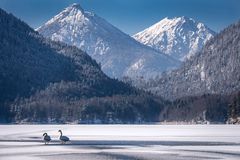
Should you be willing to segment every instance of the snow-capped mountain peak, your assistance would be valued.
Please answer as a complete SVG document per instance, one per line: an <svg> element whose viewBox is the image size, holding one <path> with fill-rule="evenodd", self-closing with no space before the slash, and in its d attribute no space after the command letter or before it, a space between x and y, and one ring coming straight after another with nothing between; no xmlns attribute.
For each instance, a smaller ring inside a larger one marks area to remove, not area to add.
<svg viewBox="0 0 240 160"><path fill-rule="evenodd" d="M83 9L79 3L72 3L74 4L70 5L71 6L67 8L75 8L79 10L83 11Z"/></svg>
<svg viewBox="0 0 240 160"><path fill-rule="evenodd" d="M67 44L76 46L86 52L99 63L100 63L104 72L111 77L120 78L126 76L134 78L140 76L146 78L159 75L164 71L174 68L179 65L179 62L168 56L140 43L131 37L112 25L102 18L90 12L84 11L79 4L73 4L65 9L36 30L44 36L56 41L61 41L67 43ZM135 67L140 66L142 67Z"/></svg>
<svg viewBox="0 0 240 160"><path fill-rule="evenodd" d="M57 20L60 23L64 23L64 21L73 25L80 22L85 19L84 11L80 5L76 3L73 4L66 8L59 14L54 17L45 24L47 25L51 25L51 24L56 22ZM35 30L40 30L41 27L40 27Z"/></svg>
<svg viewBox="0 0 240 160"><path fill-rule="evenodd" d="M216 34L204 24L196 21L194 19L183 16L181 17L169 18L167 17L159 22L144 30L138 33L133 36L136 40L157 50L164 53L172 56L173 57L182 61L189 58L202 48L202 47L206 42Z"/></svg>
<svg viewBox="0 0 240 160"><path fill-rule="evenodd" d="M81 5L77 3L73 3L73 4L66 8L65 7L65 12L68 13L75 12L76 15L76 13L80 13L84 14L84 10L81 6Z"/></svg>

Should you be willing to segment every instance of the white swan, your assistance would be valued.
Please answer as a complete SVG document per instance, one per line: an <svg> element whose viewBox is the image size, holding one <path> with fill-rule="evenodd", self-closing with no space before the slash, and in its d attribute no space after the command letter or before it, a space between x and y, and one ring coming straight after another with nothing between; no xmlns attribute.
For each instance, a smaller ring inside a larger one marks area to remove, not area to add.
<svg viewBox="0 0 240 160"><path fill-rule="evenodd" d="M61 133L60 134L59 140L60 140L62 144L64 144L69 141L71 140L66 136L64 136L63 137L62 132L61 130L57 131Z"/></svg>
<svg viewBox="0 0 240 160"><path fill-rule="evenodd" d="M44 133L43 136L44 138L43 139L45 143L46 144L47 144L51 141L51 137L46 133Z"/></svg>

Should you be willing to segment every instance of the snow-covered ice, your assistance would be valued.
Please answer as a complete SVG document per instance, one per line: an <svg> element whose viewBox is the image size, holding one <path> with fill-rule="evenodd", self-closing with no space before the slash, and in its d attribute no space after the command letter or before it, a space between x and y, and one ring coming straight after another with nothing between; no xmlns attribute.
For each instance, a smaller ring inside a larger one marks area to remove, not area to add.
<svg viewBox="0 0 240 160"><path fill-rule="evenodd" d="M49 160L53 159L66 160L76 159L87 160L99 160L103 159L114 160L124 159L131 160L160 160L201 160L212 159L235 160L240 160L240 126L228 125L2 125L0 128L0 160L10 160L14 159L21 160L21 159L28 160ZM62 146L58 140L59 135L58 131L60 128L63 132L63 134L69 136L72 142ZM44 145L42 139L42 135L45 131L51 136L53 141L48 145Z"/></svg>

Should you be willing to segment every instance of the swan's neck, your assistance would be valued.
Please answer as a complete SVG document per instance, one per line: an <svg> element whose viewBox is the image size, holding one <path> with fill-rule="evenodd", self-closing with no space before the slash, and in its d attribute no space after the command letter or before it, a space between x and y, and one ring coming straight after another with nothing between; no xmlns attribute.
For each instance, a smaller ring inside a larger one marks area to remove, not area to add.
<svg viewBox="0 0 240 160"><path fill-rule="evenodd" d="M60 136L62 136L62 132L60 132Z"/></svg>

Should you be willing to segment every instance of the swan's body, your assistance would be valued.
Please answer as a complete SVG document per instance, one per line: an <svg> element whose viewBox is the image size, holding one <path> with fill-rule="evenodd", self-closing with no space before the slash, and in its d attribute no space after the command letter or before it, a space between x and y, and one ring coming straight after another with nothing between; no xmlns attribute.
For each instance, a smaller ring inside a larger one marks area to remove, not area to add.
<svg viewBox="0 0 240 160"><path fill-rule="evenodd" d="M43 136L44 138L43 139L45 143L46 144L47 144L51 141L51 137L46 133L44 133Z"/></svg>
<svg viewBox="0 0 240 160"><path fill-rule="evenodd" d="M66 136L64 136L63 137L62 132L61 130L57 131L60 132L60 136L59 139L62 143L63 144L64 144L69 141L71 140Z"/></svg>

